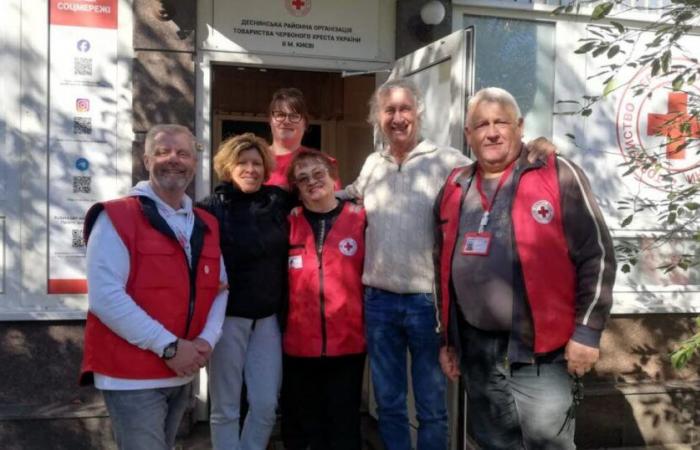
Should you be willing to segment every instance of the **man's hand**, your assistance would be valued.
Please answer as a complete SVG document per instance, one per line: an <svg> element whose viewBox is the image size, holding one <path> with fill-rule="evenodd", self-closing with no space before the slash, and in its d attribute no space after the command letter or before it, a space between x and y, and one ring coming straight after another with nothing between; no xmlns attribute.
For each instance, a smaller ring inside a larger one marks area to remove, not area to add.
<svg viewBox="0 0 700 450"><path fill-rule="evenodd" d="M538 137L527 144L528 155L527 155L529 163L532 163L539 159L543 161L550 155L556 152L556 148L553 143L544 137Z"/></svg>
<svg viewBox="0 0 700 450"><path fill-rule="evenodd" d="M192 341L182 339L178 339L178 346L176 355L171 359L165 361L169 368L173 370L178 376L188 376L193 375L198 372L200 368L206 363L206 359L199 351Z"/></svg>
<svg viewBox="0 0 700 450"><path fill-rule="evenodd" d="M439 359L440 365L442 370L446 377L452 381L456 381L459 379L460 373L459 365L456 353L453 347L445 346L440 348Z"/></svg>
<svg viewBox="0 0 700 450"><path fill-rule="evenodd" d="M575 375L582 376L592 368L595 363L599 358L600 353L598 348L588 346L569 339L565 349L565 358L568 362L567 369L570 374Z"/></svg>
<svg viewBox="0 0 700 450"><path fill-rule="evenodd" d="M199 338L195 338L192 342L198 351L205 359L205 364L211 355L212 349L211 345L205 339Z"/></svg>

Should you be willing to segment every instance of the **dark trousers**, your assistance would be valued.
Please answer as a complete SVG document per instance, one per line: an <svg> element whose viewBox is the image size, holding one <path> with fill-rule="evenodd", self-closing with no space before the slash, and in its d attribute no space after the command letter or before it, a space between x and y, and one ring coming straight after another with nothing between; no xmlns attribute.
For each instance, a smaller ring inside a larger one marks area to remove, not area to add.
<svg viewBox="0 0 700 450"><path fill-rule="evenodd" d="M286 450L303 450L310 446L311 450L361 450L360 409L365 358L365 354L334 357L308 358L283 356L283 379L281 397L281 421L283 442Z"/></svg>
<svg viewBox="0 0 700 450"><path fill-rule="evenodd" d="M567 372L565 360L533 364L509 364L506 360L509 338L507 332L495 332L480 330L461 321L460 328L462 343L462 371L468 396L467 405L470 434L483 450L510 450L515 449L538 450L572 450L576 448L574 442L574 421L567 423L567 410L572 404L572 379Z"/></svg>

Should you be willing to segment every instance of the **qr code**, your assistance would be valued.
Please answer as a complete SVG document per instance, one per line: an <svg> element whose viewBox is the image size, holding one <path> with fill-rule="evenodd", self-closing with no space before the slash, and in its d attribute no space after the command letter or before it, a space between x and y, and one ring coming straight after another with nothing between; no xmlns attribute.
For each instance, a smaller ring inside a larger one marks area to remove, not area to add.
<svg viewBox="0 0 700 450"><path fill-rule="evenodd" d="M73 229L72 232L72 247L75 248L83 247L85 246L85 242L83 238L83 231L80 229Z"/></svg>
<svg viewBox="0 0 700 450"><path fill-rule="evenodd" d="M74 75L84 75L91 76L93 71L92 68L92 58L86 58L78 57L74 59Z"/></svg>
<svg viewBox="0 0 700 450"><path fill-rule="evenodd" d="M91 176L73 176L73 193L91 193Z"/></svg>
<svg viewBox="0 0 700 450"><path fill-rule="evenodd" d="M92 123L91 118L87 117L73 117L73 134L80 135L87 135L92 134Z"/></svg>

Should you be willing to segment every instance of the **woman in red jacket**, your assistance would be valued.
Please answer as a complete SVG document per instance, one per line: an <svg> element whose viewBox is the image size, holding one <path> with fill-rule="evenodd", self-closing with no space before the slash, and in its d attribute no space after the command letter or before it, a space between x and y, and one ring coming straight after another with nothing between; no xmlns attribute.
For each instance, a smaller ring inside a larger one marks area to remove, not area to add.
<svg viewBox="0 0 700 450"><path fill-rule="evenodd" d="M295 154L288 171L289 186L298 192L303 205L294 209L289 217L290 245L288 265L289 285L289 308L283 342L282 432L286 450L301 450L310 445L311 450L343 449L360 450L360 406L366 347L364 338L362 298L363 289L361 280L364 254L365 212L360 206L339 200L334 195L337 169L331 158L316 150L302 149Z"/></svg>

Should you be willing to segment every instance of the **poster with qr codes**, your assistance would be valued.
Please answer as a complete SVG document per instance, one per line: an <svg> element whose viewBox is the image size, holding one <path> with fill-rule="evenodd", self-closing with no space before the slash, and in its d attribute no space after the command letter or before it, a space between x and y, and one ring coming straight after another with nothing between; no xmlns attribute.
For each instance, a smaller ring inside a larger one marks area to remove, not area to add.
<svg viewBox="0 0 700 450"><path fill-rule="evenodd" d="M81 235L85 215L91 204L117 197L116 145L117 141L117 50L118 46L117 21L117 0L50 0L49 82L50 88L49 111L49 225L48 294L82 294L88 292L85 277L85 243Z"/></svg>

